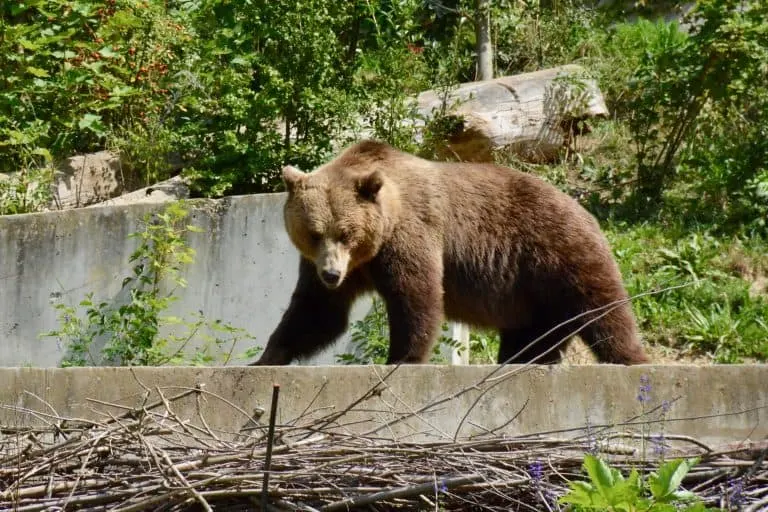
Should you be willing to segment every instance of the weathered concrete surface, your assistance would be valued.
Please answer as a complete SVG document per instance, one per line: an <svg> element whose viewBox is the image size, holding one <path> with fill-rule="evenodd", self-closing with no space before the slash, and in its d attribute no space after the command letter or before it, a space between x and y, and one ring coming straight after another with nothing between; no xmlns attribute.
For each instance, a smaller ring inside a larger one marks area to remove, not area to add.
<svg viewBox="0 0 768 512"><path fill-rule="evenodd" d="M156 387L167 397L201 384L206 393L202 401L191 395L174 403L174 412L194 423L199 422L198 409L211 428L234 433L249 421L249 416L257 407L269 411L273 382L281 385L277 423L284 424L306 414L299 424L347 408L377 384L383 382L381 393L361 402L339 422L347 432L368 433L410 441L437 440L453 437L464 414L470 410L458 437L477 435L510 422L500 432L512 435L544 433L556 437L583 435L588 422L594 432L607 425L615 432L640 432L647 427L652 434L663 429L666 435L684 434L713 445L766 440L768 429L768 365L676 366L642 366L628 367L608 365L521 367L425 365L395 368L379 366L164 368L0 368L0 424L7 426L36 425L45 420L38 413L102 420L105 412L118 415L126 410L102 405L88 399L134 407L157 400ZM640 376L648 375L651 388L648 401L642 406L637 399ZM663 400L671 402L664 423L657 422ZM631 439L617 439L614 444L636 446ZM410 413L419 413L403 421L387 424ZM145 389L154 391L145 403ZM269 416L265 413L259 421L263 424Z"/></svg>
<svg viewBox="0 0 768 512"><path fill-rule="evenodd" d="M41 338L40 334L57 327L55 303L78 304L90 290L95 293L94 300L120 303L126 299L126 291L121 287L123 279L131 274L130 256L139 242L127 236L140 229L140 221L146 213L160 210L163 205L134 204L0 217L0 366L57 366L65 354L54 338ZM296 280L299 256L285 233L282 216L283 194L264 194L211 200L190 200L190 222L204 231L189 234L189 244L196 252L196 262L184 269L188 287L178 291L179 298L167 314L186 317L200 311L210 320L221 319L254 335L256 345L263 346L286 308ZM306 363L333 363L333 353L349 350L347 337ZM363 299L353 310L352 321L361 318L371 305ZM249 345L236 346L235 353L243 353Z"/></svg>

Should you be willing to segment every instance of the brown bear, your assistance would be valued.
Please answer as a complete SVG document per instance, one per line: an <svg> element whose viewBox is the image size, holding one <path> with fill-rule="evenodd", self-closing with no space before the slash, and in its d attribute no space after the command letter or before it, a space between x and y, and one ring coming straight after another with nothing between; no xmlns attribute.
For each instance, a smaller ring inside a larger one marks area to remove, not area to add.
<svg viewBox="0 0 768 512"><path fill-rule="evenodd" d="M347 329L350 307L360 295L376 291L386 304L390 331L389 364L427 362L444 318L479 327L498 329L500 336L499 363L557 363L561 358L559 343L577 330L601 362L624 364L649 362L638 340L635 321L618 268L596 220L572 198L538 177L492 164L433 162L401 151L378 141L365 140L352 145L331 161L306 174L288 165L282 171L287 194L283 215L288 236L300 253L298 282L285 312L256 365L286 365L298 358L309 356L333 342ZM557 325L580 315L580 319L562 326ZM581 314L603 307L598 313Z"/></svg>

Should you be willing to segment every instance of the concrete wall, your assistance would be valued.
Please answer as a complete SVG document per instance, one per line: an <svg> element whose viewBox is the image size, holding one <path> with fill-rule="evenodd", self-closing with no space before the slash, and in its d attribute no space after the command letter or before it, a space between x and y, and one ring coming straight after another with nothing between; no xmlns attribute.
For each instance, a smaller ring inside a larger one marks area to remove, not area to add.
<svg viewBox="0 0 768 512"><path fill-rule="evenodd" d="M54 338L39 338L40 334L57 327L55 304L63 301L76 305L92 290L95 299L119 303L126 299L120 283L131 273L130 255L138 243L127 235L139 229L139 222L146 213L163 207L156 205L126 205L0 217L0 366L57 366L65 354ZM196 262L185 271L188 287L179 291L180 300L172 306L171 314L187 316L201 310L207 319L220 319L247 330L256 337L256 345L264 345L287 305L297 277L298 254L286 236L282 218L283 193L222 198L221 200L191 200L191 223L202 228L203 232L189 234L189 243L196 251ZM346 335L338 343L306 363L332 363L333 354L350 350ZM352 320L362 318L371 305L363 299L353 310ZM235 352L242 353L248 345L238 345Z"/></svg>
<svg viewBox="0 0 768 512"><path fill-rule="evenodd" d="M301 416L303 426L319 417L346 409L379 383L382 392L360 402L339 421L345 432L367 433L376 430L376 435L409 441L446 440L454 435L465 413L469 413L458 437L476 435L501 426L499 433L515 435L549 432L552 437L583 435L584 431L556 432L565 429L582 429L589 423L594 433L604 426L615 432L638 433L647 428L649 433L684 434L710 444L764 442L768 433L768 365L676 366L624 366L602 365L532 367L506 366L491 376L496 366L411 365L397 368L376 366L165 368L76 368L72 369L0 368L0 426L40 426L53 411L64 417L102 420L126 410L95 403L92 399L133 408L157 401L156 388L168 398L200 384L207 393L202 401L191 395L174 404L174 411L183 419L199 425L198 409L212 430L237 433L257 407L266 411L259 423L267 422L273 382L281 385L277 421L283 425ZM637 399L642 374L647 375L650 388L647 402L640 404ZM613 445L639 446L639 441L625 438L613 440ZM659 422L661 404L671 402L664 423ZM145 389L152 392L145 402Z"/></svg>

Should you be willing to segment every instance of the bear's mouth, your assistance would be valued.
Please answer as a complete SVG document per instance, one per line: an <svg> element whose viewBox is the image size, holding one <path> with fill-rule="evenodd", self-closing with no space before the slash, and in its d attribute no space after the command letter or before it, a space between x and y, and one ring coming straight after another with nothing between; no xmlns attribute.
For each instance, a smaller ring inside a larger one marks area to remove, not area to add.
<svg viewBox="0 0 768 512"><path fill-rule="evenodd" d="M319 275L321 280L326 287L330 289L334 289L338 288L342 281L342 275L340 271L334 270L320 270Z"/></svg>

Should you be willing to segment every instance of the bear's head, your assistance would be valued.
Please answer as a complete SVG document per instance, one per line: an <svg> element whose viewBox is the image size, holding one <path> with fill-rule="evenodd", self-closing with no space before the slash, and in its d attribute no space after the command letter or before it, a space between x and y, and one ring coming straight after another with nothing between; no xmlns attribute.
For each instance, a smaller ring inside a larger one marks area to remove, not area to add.
<svg viewBox="0 0 768 512"><path fill-rule="evenodd" d="M391 231L398 212L397 189L380 170L362 170L353 166L326 165L310 173L304 173L291 166L284 167L282 174L288 195L284 210L284 218L287 232L293 244L305 258L314 263L321 281L330 289L338 288L351 271L374 258Z"/></svg>

